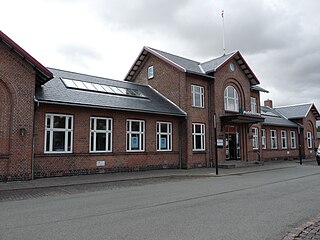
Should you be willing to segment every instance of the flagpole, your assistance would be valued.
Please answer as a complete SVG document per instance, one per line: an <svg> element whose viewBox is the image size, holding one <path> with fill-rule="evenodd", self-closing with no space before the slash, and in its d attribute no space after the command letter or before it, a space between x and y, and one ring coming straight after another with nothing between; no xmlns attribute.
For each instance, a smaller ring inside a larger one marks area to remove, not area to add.
<svg viewBox="0 0 320 240"><path fill-rule="evenodd" d="M222 15L221 13L222 18L222 22L223 26L222 25L223 29L222 28L223 31L223 55L227 54L226 53L225 42L225 34L224 19L224 10L222 10Z"/></svg>

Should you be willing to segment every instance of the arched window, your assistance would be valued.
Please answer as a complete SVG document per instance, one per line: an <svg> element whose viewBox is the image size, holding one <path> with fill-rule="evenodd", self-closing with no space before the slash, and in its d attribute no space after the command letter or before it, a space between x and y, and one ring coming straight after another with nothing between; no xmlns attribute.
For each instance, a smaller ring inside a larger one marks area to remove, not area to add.
<svg viewBox="0 0 320 240"><path fill-rule="evenodd" d="M233 86L229 86L225 89L224 94L224 104L225 110L239 112L239 102L238 93L234 87Z"/></svg>

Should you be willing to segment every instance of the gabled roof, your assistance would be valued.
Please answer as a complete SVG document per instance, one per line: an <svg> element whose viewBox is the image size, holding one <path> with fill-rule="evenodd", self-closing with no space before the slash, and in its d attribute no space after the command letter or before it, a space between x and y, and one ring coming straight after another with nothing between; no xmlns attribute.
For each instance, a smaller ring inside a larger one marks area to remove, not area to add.
<svg viewBox="0 0 320 240"><path fill-rule="evenodd" d="M234 59L239 65L244 74L248 77L252 85L256 85L259 84L259 81L244 59L239 51L233 52L210 60L202 63L197 61L192 60L169 53L152 48L148 47L144 47L136 60L127 74L125 78L126 81L131 81L136 72L139 68L148 54L154 55L183 72L195 74L207 77L213 77L209 74L215 72L225 65L229 60Z"/></svg>
<svg viewBox="0 0 320 240"><path fill-rule="evenodd" d="M261 106L261 116L265 118L264 122L261 124L266 125L284 126L287 127L297 127L299 126L295 123L289 120L284 117L278 112L274 109L269 107Z"/></svg>
<svg viewBox="0 0 320 240"><path fill-rule="evenodd" d="M40 87L36 88L36 101L55 104L78 106L108 109L129 111L149 113L179 116L186 116L186 113L177 106L154 90L149 86L122 81L113 80L105 78L97 77L83 74L49 68L54 73L54 78ZM120 94L113 94L106 92L102 92L90 90L77 89L69 87L64 83L63 79L69 79L92 84L104 85L141 92L142 96L132 96Z"/></svg>
<svg viewBox="0 0 320 240"><path fill-rule="evenodd" d="M5 34L1 31L0 32L0 41L4 42L7 46L8 46L30 64L33 66L36 71L37 76L36 81L37 85L39 85L43 84L53 78L53 74L45 67L22 48L10 38Z"/></svg>
<svg viewBox="0 0 320 240"><path fill-rule="evenodd" d="M311 111L314 115L316 119L316 120L320 120L320 115L317 109L313 103L307 103L308 104L289 105L291 106L276 107L275 109L289 119L293 119L306 118L308 113Z"/></svg>

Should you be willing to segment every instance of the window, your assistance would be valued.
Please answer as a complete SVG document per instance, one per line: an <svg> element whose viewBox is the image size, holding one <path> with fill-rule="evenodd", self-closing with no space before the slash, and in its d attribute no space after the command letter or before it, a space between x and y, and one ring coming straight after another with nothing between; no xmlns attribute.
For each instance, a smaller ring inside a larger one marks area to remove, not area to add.
<svg viewBox="0 0 320 240"><path fill-rule="evenodd" d="M291 148L294 149L296 148L296 136L295 131L290 131L290 136Z"/></svg>
<svg viewBox="0 0 320 240"><path fill-rule="evenodd" d="M252 97L251 98L251 112L253 113L257 113L257 107L256 98Z"/></svg>
<svg viewBox="0 0 320 240"><path fill-rule="evenodd" d="M266 149L267 145L266 138L266 131L267 130L263 129L261 131L261 139L262 149Z"/></svg>
<svg viewBox="0 0 320 240"><path fill-rule="evenodd" d="M150 79L154 78L154 67L153 66L149 66L148 69L148 79Z"/></svg>
<svg viewBox="0 0 320 240"><path fill-rule="evenodd" d="M73 116L69 115L51 114L46 114L45 140L45 153L72 153L73 129Z"/></svg>
<svg viewBox="0 0 320 240"><path fill-rule="evenodd" d="M239 105L238 94L236 90L233 86L229 86L225 89L224 94L224 104L225 110L239 112Z"/></svg>
<svg viewBox="0 0 320 240"><path fill-rule="evenodd" d="M270 130L271 135L270 140L271 138L271 149L277 149L277 131L275 130Z"/></svg>
<svg viewBox="0 0 320 240"><path fill-rule="evenodd" d="M307 133L307 145L309 149L312 148L312 134L309 130Z"/></svg>
<svg viewBox="0 0 320 240"><path fill-rule="evenodd" d="M145 143L144 139L145 137L145 121L141 120L127 120L127 151L132 152L140 152L144 151L144 147Z"/></svg>
<svg viewBox="0 0 320 240"><path fill-rule="evenodd" d="M157 122L157 150L160 151L171 151L172 149L172 124L168 122Z"/></svg>
<svg viewBox="0 0 320 240"><path fill-rule="evenodd" d="M195 107L204 108L204 88L200 86L192 85L191 84L192 98L192 106Z"/></svg>
<svg viewBox="0 0 320 240"><path fill-rule="evenodd" d="M253 143L252 141L253 147L253 149L257 149L259 148L258 141L258 128L252 128L252 137Z"/></svg>
<svg viewBox="0 0 320 240"><path fill-rule="evenodd" d="M287 132L284 130L282 130L281 133L281 139L282 149L287 149Z"/></svg>
<svg viewBox="0 0 320 240"><path fill-rule="evenodd" d="M133 97L145 97L140 90L136 89L126 88L108 85L95 83L88 82L70 79L65 78L61 78L61 79L67 88L71 88L89 91L94 92L98 92L102 93L109 94L123 95Z"/></svg>
<svg viewBox="0 0 320 240"><path fill-rule="evenodd" d="M205 149L205 124L198 123L194 123L192 124L192 128L193 146L193 151L204 151Z"/></svg>
<svg viewBox="0 0 320 240"><path fill-rule="evenodd" d="M90 152L111 152L112 150L112 119L110 118L99 118L94 117L90 118Z"/></svg>

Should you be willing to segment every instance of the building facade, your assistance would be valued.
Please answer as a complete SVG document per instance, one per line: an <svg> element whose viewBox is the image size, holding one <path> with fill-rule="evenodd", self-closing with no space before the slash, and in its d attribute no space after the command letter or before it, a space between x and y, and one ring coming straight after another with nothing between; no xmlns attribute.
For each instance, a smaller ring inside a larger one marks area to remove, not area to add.
<svg viewBox="0 0 320 240"><path fill-rule="evenodd" d="M251 161L260 161L270 159L310 158L315 156L316 120L319 120L319 113L313 104L305 104L274 108L270 99L261 107L260 98L260 91L268 92L259 86L259 81L239 51L202 63L150 48L144 47L123 81L119 81L66 71L46 68L31 56L5 34L0 31L0 180L4 181L42 177L171 168L213 167L217 158L220 164L228 160Z"/></svg>

